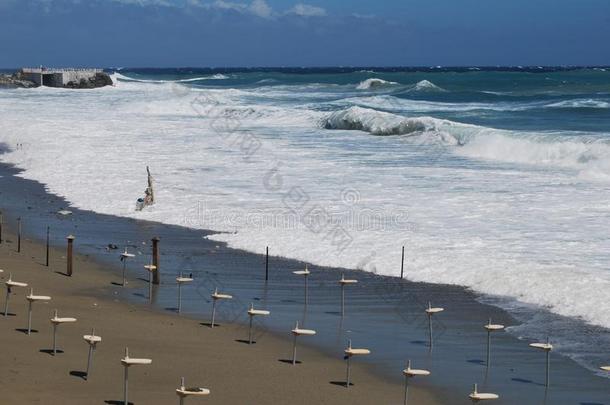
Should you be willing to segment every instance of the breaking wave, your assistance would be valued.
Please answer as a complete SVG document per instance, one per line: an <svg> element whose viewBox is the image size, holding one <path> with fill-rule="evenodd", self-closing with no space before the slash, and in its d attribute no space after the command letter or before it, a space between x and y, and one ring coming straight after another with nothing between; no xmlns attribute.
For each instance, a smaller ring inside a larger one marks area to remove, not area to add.
<svg viewBox="0 0 610 405"><path fill-rule="evenodd" d="M547 107L552 108L559 108L582 109L606 109L610 108L610 102L601 100L591 99L577 99L575 100L566 100L554 103L547 105Z"/></svg>
<svg viewBox="0 0 610 405"><path fill-rule="evenodd" d="M427 80L424 79L416 83L413 87L406 91L411 92L444 92L448 91L444 89Z"/></svg>
<svg viewBox="0 0 610 405"><path fill-rule="evenodd" d="M375 78L369 78L359 83L356 88L360 90L366 90L373 89L395 85L399 84L398 83L384 80L383 79Z"/></svg>
<svg viewBox="0 0 610 405"><path fill-rule="evenodd" d="M389 113L358 107L351 107L344 110L337 111L330 114L326 119L323 126L328 129L358 130L368 132L375 135L403 135L415 132L422 132L427 129L426 125L419 119L412 119L403 117Z"/></svg>
<svg viewBox="0 0 610 405"><path fill-rule="evenodd" d="M596 180L610 180L610 143L599 135L586 133L568 135L562 132L555 133L547 132L518 132L485 127L429 117L408 117L372 109L353 106L330 114L323 121L323 128L338 130L357 130L380 136L395 135L407 135L412 136L434 134L434 142L440 141L446 146L460 146L454 150L457 155L473 159L505 162L510 163L578 169L581 177Z"/></svg>
<svg viewBox="0 0 610 405"><path fill-rule="evenodd" d="M415 100L407 98L397 97L393 95L376 95L368 97L350 97L335 101L331 104L342 106L349 106L354 105L362 107L386 110L394 112L428 113L441 112L466 112L483 110L503 112L508 111L523 111L539 107L539 104L529 103L504 102L500 103L489 103L479 102L461 103L443 102L420 100Z"/></svg>
<svg viewBox="0 0 610 405"><path fill-rule="evenodd" d="M481 128L477 133L467 138L462 148L457 151L460 155L473 158L531 165L571 168L582 170L581 174L591 178L608 178L608 175L601 176L605 173L610 173L610 144L605 140L586 135L576 136L567 136L560 133L516 133L509 131Z"/></svg>
<svg viewBox="0 0 610 405"><path fill-rule="evenodd" d="M225 75L221 74L216 74L209 76L204 76L184 79L168 80L161 80L141 79L129 77L115 71L111 76L115 82L118 80L131 82L150 83L186 83L199 81L210 80L222 80L229 79L229 77Z"/></svg>
<svg viewBox="0 0 610 405"><path fill-rule="evenodd" d="M440 128L444 121L430 117L423 117L409 118L398 115L380 111L358 107L351 107L346 109L334 112L323 120L323 127L327 129L354 130L358 130L381 136L394 135L417 135L431 132L439 136L444 143L452 145L458 144L458 139Z"/></svg>

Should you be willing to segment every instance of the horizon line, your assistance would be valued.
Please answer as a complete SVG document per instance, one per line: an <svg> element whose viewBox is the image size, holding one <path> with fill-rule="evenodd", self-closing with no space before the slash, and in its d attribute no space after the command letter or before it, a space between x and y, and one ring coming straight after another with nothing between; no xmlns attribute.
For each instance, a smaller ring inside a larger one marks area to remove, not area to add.
<svg viewBox="0 0 610 405"><path fill-rule="evenodd" d="M317 70L339 69L350 70L358 69L362 70L366 69L393 70L405 69L414 70L418 69L433 70L466 69L485 69L489 70L493 69L498 70L506 69L519 70L528 70L561 69L565 70L580 69L605 69L610 68L610 65L585 64L581 65L535 65L437 65L433 66L427 65L390 65L386 66L366 65L357 65L349 66L345 65L309 66L111 66L87 65L63 66L60 68L101 68L105 70L121 71L122 70L182 70L191 69L214 70ZM0 67L1 71L18 70L32 66L24 66L18 67ZM45 68L50 69L56 69L61 67L55 66L49 66L41 65Z"/></svg>

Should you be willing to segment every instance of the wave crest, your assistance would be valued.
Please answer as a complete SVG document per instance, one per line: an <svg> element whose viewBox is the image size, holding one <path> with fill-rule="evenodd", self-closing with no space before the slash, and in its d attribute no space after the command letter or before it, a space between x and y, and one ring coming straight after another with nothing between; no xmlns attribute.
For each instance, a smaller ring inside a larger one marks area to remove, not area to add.
<svg viewBox="0 0 610 405"><path fill-rule="evenodd" d="M200 81L209 80L222 80L229 79L229 77L225 75L221 74L216 74L209 76L204 76L184 79L170 80L159 80L143 79L133 78L122 74L115 71L111 76L115 82L118 80L130 82L147 83L184 83Z"/></svg>
<svg viewBox="0 0 610 405"><path fill-rule="evenodd" d="M573 100L566 100L554 103L547 105L548 108L555 108L578 109L606 109L610 108L610 102L602 100L590 99L577 99Z"/></svg>
<svg viewBox="0 0 610 405"><path fill-rule="evenodd" d="M584 135L578 136L569 136L540 133L521 134L517 136L514 132L481 128L476 133L472 135L460 150L459 154L473 158L531 165L563 167L584 170L591 176L596 172L607 172L610 167L610 144L603 139L592 139Z"/></svg>
<svg viewBox="0 0 610 405"><path fill-rule="evenodd" d="M436 85L430 81L424 79L416 83L412 88L407 91L412 92L445 92L448 91Z"/></svg>
<svg viewBox="0 0 610 405"><path fill-rule="evenodd" d="M359 83L356 88L360 90L367 90L372 89L389 86L393 85L397 85L399 83L383 80L384 79L374 78L369 78Z"/></svg>
<svg viewBox="0 0 610 405"><path fill-rule="evenodd" d="M442 143L453 145L459 144L457 138L439 128L442 121L431 117L423 117L409 118L398 115L371 109L363 108L354 106L346 109L334 112L324 119L323 124L324 128L329 129L356 130L364 131L374 135L384 136L393 135L419 135L431 133L435 135L435 139L441 138Z"/></svg>
<svg viewBox="0 0 610 405"><path fill-rule="evenodd" d="M568 168L577 170L581 178L610 181L610 142L595 135L585 133L568 135L561 133L516 132L461 123L429 117L407 117L371 109L354 106L349 108L333 112L324 119L323 124L325 129L359 130L375 135L405 135L421 137L424 143L440 143L447 146L459 146L454 152L460 156L480 160L496 161L509 163Z"/></svg>

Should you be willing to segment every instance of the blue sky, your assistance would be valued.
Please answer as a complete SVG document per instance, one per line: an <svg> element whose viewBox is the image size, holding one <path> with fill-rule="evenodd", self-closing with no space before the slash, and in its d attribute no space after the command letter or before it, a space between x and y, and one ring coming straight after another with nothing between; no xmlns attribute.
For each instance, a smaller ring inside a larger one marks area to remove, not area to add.
<svg viewBox="0 0 610 405"><path fill-rule="evenodd" d="M0 67L16 67L26 65L59 65L151 67L190 66L220 67L229 66L388 66L509 65L610 65L610 0L604 0L308 0L0 0Z"/></svg>

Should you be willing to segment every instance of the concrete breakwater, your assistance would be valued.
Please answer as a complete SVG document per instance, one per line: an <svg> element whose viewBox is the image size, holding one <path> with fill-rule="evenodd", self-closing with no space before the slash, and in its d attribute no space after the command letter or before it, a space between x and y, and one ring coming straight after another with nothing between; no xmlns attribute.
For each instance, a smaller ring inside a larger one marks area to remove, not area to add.
<svg viewBox="0 0 610 405"><path fill-rule="evenodd" d="M95 88L114 84L109 75L101 69L83 69L67 68L59 69L37 68L24 68L10 75L0 75L0 87L11 88L29 88L43 86L65 88Z"/></svg>

